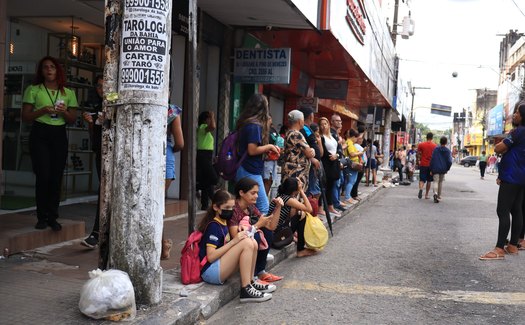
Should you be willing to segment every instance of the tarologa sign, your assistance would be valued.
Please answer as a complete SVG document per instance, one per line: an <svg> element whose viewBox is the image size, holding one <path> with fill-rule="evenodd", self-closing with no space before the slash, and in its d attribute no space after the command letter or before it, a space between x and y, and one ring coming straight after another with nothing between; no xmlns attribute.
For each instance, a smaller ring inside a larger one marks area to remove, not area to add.
<svg viewBox="0 0 525 325"><path fill-rule="evenodd" d="M119 85L120 90L162 91L166 80L164 69L169 52L168 35L169 30L166 25L166 17L171 5L171 0L126 0L123 21L121 60L120 65L121 67Z"/></svg>

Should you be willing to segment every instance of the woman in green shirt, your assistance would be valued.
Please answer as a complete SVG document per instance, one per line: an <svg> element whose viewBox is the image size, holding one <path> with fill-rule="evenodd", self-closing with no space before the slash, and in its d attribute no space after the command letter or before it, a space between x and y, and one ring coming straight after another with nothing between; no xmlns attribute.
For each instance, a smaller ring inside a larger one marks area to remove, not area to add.
<svg viewBox="0 0 525 325"><path fill-rule="evenodd" d="M214 188L218 181L218 177L213 166L214 139L213 134L216 128L216 123L214 113L210 111L203 111L198 118L197 141L197 182L201 192L201 210L207 210L209 203L214 194Z"/></svg>
<svg viewBox="0 0 525 325"><path fill-rule="evenodd" d="M57 222L62 178L67 159L68 143L65 125L73 123L76 119L76 109L78 105L75 93L71 90L65 87L66 80L64 72L60 64L55 58L47 56L39 61L36 73L35 82L25 90L23 98L22 117L23 121L32 125L29 141L32 166L36 178L35 191L38 221L34 228L39 229L45 229L48 225L55 231L61 230L61 225Z"/></svg>
<svg viewBox="0 0 525 325"><path fill-rule="evenodd" d="M485 172L487 164L487 158L486 151L482 151L482 153L480 157L479 158L479 165L481 177L482 181L484 178Z"/></svg>

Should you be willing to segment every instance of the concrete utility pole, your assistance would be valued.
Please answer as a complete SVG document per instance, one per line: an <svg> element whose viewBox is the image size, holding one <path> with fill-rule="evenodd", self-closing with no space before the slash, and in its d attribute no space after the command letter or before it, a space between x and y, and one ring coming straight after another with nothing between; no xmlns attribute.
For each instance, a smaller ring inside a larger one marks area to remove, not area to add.
<svg viewBox="0 0 525 325"><path fill-rule="evenodd" d="M112 144L112 165L105 167L112 171L112 186L110 190L111 206L106 208L111 216L109 251L109 267L128 272L134 286L137 302L145 304L158 304L162 296L162 269L160 265L161 241L165 203L164 187L166 150L166 128L169 82L171 31L171 0L132 2L120 0L106 0L106 7L115 9L106 21L106 47L110 42L114 51L118 48L120 55L109 56L104 76L111 79L118 75L118 86L116 94L106 93L107 104L115 111L111 127L114 136ZM113 71L113 76L107 76Z"/></svg>
<svg viewBox="0 0 525 325"><path fill-rule="evenodd" d="M382 168L386 169L390 169L389 165L390 149L390 136L391 132L392 114L392 109L389 109L385 108L385 116L384 127L383 142L382 146L383 150L383 154L384 156L383 161Z"/></svg>

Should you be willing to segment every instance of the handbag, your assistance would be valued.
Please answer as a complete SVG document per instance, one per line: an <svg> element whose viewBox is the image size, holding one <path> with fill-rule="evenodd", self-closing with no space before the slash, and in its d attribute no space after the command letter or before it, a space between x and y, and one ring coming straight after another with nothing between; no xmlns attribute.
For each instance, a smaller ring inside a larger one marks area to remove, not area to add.
<svg viewBox="0 0 525 325"><path fill-rule="evenodd" d="M361 163L351 162L351 166L350 167L352 170L360 172L363 171L363 164Z"/></svg>
<svg viewBox="0 0 525 325"><path fill-rule="evenodd" d="M322 221L317 217L315 217L308 213L306 213L306 219L304 233L305 242L307 247L313 249L321 250L325 247L328 241L328 232Z"/></svg>
<svg viewBox="0 0 525 325"><path fill-rule="evenodd" d="M276 249L281 249L290 244L293 240L293 233L290 227L287 226L283 226L274 232L273 237L272 247Z"/></svg>

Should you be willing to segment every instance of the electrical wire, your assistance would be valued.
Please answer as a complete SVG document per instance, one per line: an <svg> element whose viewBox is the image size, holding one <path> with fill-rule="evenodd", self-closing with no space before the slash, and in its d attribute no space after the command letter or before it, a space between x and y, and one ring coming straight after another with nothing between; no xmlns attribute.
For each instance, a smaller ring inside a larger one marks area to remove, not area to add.
<svg viewBox="0 0 525 325"><path fill-rule="evenodd" d="M525 14L517 4L515 1L516 0L511 0L518 9L523 16L525 17Z"/></svg>

